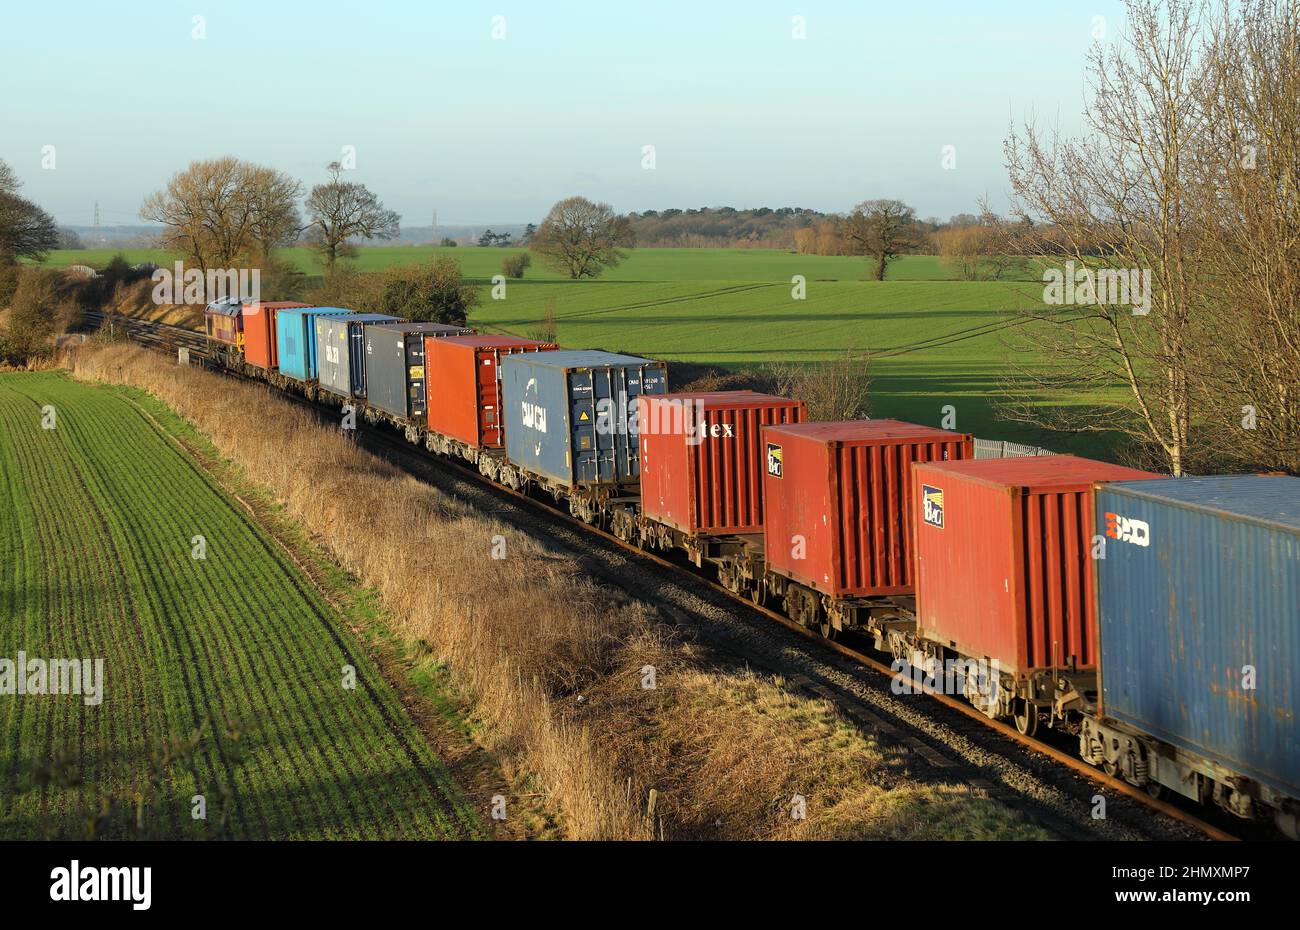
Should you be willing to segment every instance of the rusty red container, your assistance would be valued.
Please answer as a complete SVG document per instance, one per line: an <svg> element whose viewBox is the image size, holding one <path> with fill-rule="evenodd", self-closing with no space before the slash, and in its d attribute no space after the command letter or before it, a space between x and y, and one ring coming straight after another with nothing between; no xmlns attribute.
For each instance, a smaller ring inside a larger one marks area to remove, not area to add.
<svg viewBox="0 0 1300 930"><path fill-rule="evenodd" d="M764 483L766 512L765 547L768 568L832 597L863 597L910 594L913 588L911 465L916 462L959 460L973 456L973 440L970 435L893 420L880 419L770 427L764 431L766 469Z"/></svg>
<svg viewBox="0 0 1300 930"><path fill-rule="evenodd" d="M1003 671L1020 676L1044 669L1083 670L1095 667L1097 659L1096 612L1092 557L1095 529L1093 482L1160 478L1155 474L1073 456L1040 456L915 465L914 478L917 493L914 501L918 634L966 656L997 661Z"/></svg>
<svg viewBox="0 0 1300 930"><path fill-rule="evenodd" d="M558 345L509 335L467 335L463 336L427 336L425 340L425 360L427 395L426 421L429 430L460 440L476 448L500 448L504 444L500 371L500 359L510 354L556 350Z"/></svg>
<svg viewBox="0 0 1300 930"><path fill-rule="evenodd" d="M244 304L242 313L244 333L245 361L249 364L266 369L278 369L277 336L275 317L279 309L309 308L312 304L288 301L270 302L258 301Z"/></svg>
<svg viewBox="0 0 1300 930"><path fill-rule="evenodd" d="M640 488L643 513L650 518L689 535L755 534L761 532L764 523L762 491L765 456L762 435L764 426L802 423L806 415L805 402L748 391L642 395L638 400L638 425L640 432Z"/></svg>

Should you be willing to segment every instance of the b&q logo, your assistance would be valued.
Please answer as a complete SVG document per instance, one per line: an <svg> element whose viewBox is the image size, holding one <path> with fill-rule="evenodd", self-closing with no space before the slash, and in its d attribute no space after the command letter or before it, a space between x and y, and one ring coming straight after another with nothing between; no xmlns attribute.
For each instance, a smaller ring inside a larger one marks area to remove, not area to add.
<svg viewBox="0 0 1300 930"><path fill-rule="evenodd" d="M774 477L781 478L783 475L783 449L779 444L768 443L766 447L767 453L767 473Z"/></svg>
<svg viewBox="0 0 1300 930"><path fill-rule="evenodd" d="M944 493L942 489L923 484L923 519L925 523L942 529L944 525Z"/></svg>
<svg viewBox="0 0 1300 930"><path fill-rule="evenodd" d="M1148 547L1150 543L1150 529L1148 524L1144 521L1121 516L1110 512L1105 512L1106 526L1106 536L1117 540L1126 542L1143 547Z"/></svg>

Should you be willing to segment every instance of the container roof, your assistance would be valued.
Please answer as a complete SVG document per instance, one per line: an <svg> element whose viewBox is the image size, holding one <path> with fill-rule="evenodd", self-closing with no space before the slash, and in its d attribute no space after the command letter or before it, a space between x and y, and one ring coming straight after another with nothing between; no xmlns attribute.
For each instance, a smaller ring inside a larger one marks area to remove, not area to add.
<svg viewBox="0 0 1300 930"><path fill-rule="evenodd" d="M1199 477L1165 478L1151 481L1111 483L1107 488L1127 495L1166 502L1208 512L1231 514L1285 527L1300 529L1300 476L1233 475Z"/></svg>
<svg viewBox="0 0 1300 930"><path fill-rule="evenodd" d="M814 422L768 427L766 432L786 434L809 438L828 443L852 443L873 444L904 440L940 441L967 438L965 434L892 419L870 419L826 422Z"/></svg>
<svg viewBox="0 0 1300 930"><path fill-rule="evenodd" d="M439 340L439 344L445 344L473 348L500 348L524 346L534 347L553 344L506 334L474 334L472 335L459 335L449 336Z"/></svg>
<svg viewBox="0 0 1300 930"><path fill-rule="evenodd" d="M1138 480L1163 476L1104 462L1068 455L1044 455L991 459L967 460L919 464L915 467L949 473L1001 486L1033 488L1061 488L1091 484L1100 481Z"/></svg>
<svg viewBox="0 0 1300 930"><path fill-rule="evenodd" d="M400 318L384 314L365 314L348 312L345 317L340 317L339 322L348 324L363 323L401 322ZM334 316L340 316L335 313Z"/></svg>
<svg viewBox="0 0 1300 930"><path fill-rule="evenodd" d="M558 350L535 353L524 353L512 355L506 363L513 364L525 359L535 365L560 369L589 368L607 366L623 367L647 365L662 365L666 364L656 360L608 352L600 350Z"/></svg>
<svg viewBox="0 0 1300 930"><path fill-rule="evenodd" d="M291 301L250 301L243 304L245 311L254 310L258 308L279 310L284 309L304 309L313 308L313 304Z"/></svg>
<svg viewBox="0 0 1300 930"><path fill-rule="evenodd" d="M344 308L330 307L304 307L300 308L282 308L279 313L288 315L301 314L326 315L335 316L343 314L351 315L355 315L355 311L349 310Z"/></svg>
<svg viewBox="0 0 1300 930"><path fill-rule="evenodd" d="M791 406L803 403L794 399L748 390L700 392L678 392L659 395L643 395L647 401L654 403L676 400L681 401L688 400L701 402L705 407L725 407L767 405Z"/></svg>
<svg viewBox="0 0 1300 930"><path fill-rule="evenodd" d="M473 332L469 327L429 322L402 321L394 322L378 322L371 324L371 328L407 333L439 333L446 332L450 333L463 334Z"/></svg>

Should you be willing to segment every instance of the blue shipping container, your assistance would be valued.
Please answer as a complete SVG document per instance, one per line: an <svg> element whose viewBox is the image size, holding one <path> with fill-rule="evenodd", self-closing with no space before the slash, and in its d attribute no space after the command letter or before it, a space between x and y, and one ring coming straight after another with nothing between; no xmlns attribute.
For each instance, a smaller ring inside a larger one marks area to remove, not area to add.
<svg viewBox="0 0 1300 930"><path fill-rule="evenodd" d="M507 458L524 470L547 477L565 486L635 483L639 475L639 446L636 425L637 397L643 394L664 394L668 385L665 362L592 350L568 351L514 353L502 359L500 366Z"/></svg>
<svg viewBox="0 0 1300 930"><path fill-rule="evenodd" d="M278 310L276 316L276 333L279 369L282 374L300 381L311 381L317 377L316 347L314 328L315 318L319 316L331 316L350 315L354 312L342 308L315 307Z"/></svg>
<svg viewBox="0 0 1300 930"><path fill-rule="evenodd" d="M1297 798L1300 794L1300 478L1251 475L1122 482L1099 486L1096 497L1098 531L1106 534L1105 558L1097 561L1102 714ZM1246 687L1253 668L1253 687Z"/></svg>
<svg viewBox="0 0 1300 930"><path fill-rule="evenodd" d="M365 324L401 322L400 318L381 314L351 314L334 317L323 315L314 320L318 381L321 388L344 397L366 397L366 353Z"/></svg>

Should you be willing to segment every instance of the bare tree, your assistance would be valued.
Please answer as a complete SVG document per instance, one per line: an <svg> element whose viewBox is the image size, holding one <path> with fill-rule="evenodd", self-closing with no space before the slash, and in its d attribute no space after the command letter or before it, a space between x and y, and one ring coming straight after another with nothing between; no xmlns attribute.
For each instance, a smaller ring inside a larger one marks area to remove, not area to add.
<svg viewBox="0 0 1300 930"><path fill-rule="evenodd" d="M963 222L931 234L942 263L957 272L963 280L999 280L1024 271L1025 259L1018 252L1015 230L1005 228L1005 224L998 217L987 214L983 217L963 216Z"/></svg>
<svg viewBox="0 0 1300 930"><path fill-rule="evenodd" d="M1015 248L1027 254L1068 262L1054 273L1061 288L1045 287L1043 303L1027 312L1022 358L1031 363L1016 366L1019 387L1007 409L1014 418L1062 430L1121 431L1152 452L1151 461L1181 475L1187 464L1193 410L1189 371L1192 320L1197 284L1202 278L1188 193L1194 172L1192 145L1204 129L1204 115L1198 104L1202 46L1200 24L1202 4L1193 0L1128 0L1127 34L1113 46L1095 45L1089 56L1090 102L1083 115L1090 132L1076 140L1040 130L1032 121L1004 142L1014 213L1020 221ZM1083 392L1102 397L1119 384L1127 398L1117 403L1041 405L1042 392L1070 399ZM1105 272L1106 296L1096 295L1098 272ZM1045 353L1054 364L1038 365Z"/></svg>
<svg viewBox="0 0 1300 930"><path fill-rule="evenodd" d="M623 250L635 243L628 217L616 215L609 204L593 202L579 195L557 202L537 229L530 246L547 264L575 279L598 276L606 267L616 266L626 254Z"/></svg>
<svg viewBox="0 0 1300 930"><path fill-rule="evenodd" d="M0 194L15 194L21 185L21 184L11 167L2 159L0 159Z"/></svg>
<svg viewBox="0 0 1300 930"><path fill-rule="evenodd" d="M269 255L270 251L295 239L300 221L295 203L302 189L296 181L276 171L228 157L194 163L171 178L165 189L148 196L141 209L141 218L164 224L159 247L180 252L201 269L234 267L241 259L252 260Z"/></svg>
<svg viewBox="0 0 1300 930"><path fill-rule="evenodd" d="M249 231L255 252L262 258L269 259L274 249L292 245L302 231L302 219L296 204L302 193L302 185L296 180L283 173L267 168L249 166L246 182L251 209Z"/></svg>
<svg viewBox="0 0 1300 930"><path fill-rule="evenodd" d="M871 257L875 263L875 277L879 282L884 280L888 264L906 251L917 247L921 241L914 209L899 201L882 199L866 201L856 206L841 226L841 235L849 242L853 253Z"/></svg>
<svg viewBox="0 0 1300 930"><path fill-rule="evenodd" d="M16 193L22 184L8 164L0 159L0 263L11 264L21 256L43 262L47 251L59 247L59 234L53 218L33 202L21 197Z"/></svg>
<svg viewBox="0 0 1300 930"><path fill-rule="evenodd" d="M341 181L342 166L337 161L327 166L331 181L313 187L305 203L311 222L308 228L309 239L323 260L328 274L332 274L338 260L356 254L350 240L355 238L370 239L393 239L400 232L400 217L396 212L386 209L376 196L361 183Z"/></svg>
<svg viewBox="0 0 1300 930"><path fill-rule="evenodd" d="M1202 431L1218 465L1234 468L1282 470L1300 475L1300 4L1293 0L1247 0L1216 20L1200 105L1212 117L1211 130L1198 148L1198 182L1194 204L1196 226L1205 231L1200 246L1209 269L1202 292L1204 310L1199 319L1194 395L1203 414Z"/></svg>
<svg viewBox="0 0 1300 930"><path fill-rule="evenodd" d="M53 218L33 202L11 193L0 193L0 260L12 260L19 257L27 257L40 261L44 260L46 252L58 247L59 235Z"/></svg>
<svg viewBox="0 0 1300 930"><path fill-rule="evenodd" d="M866 418L868 412L872 379L869 353L849 348L828 361L807 366L791 363L770 365L764 373L772 378L774 394L803 399L807 405L808 419L818 421L837 421Z"/></svg>

